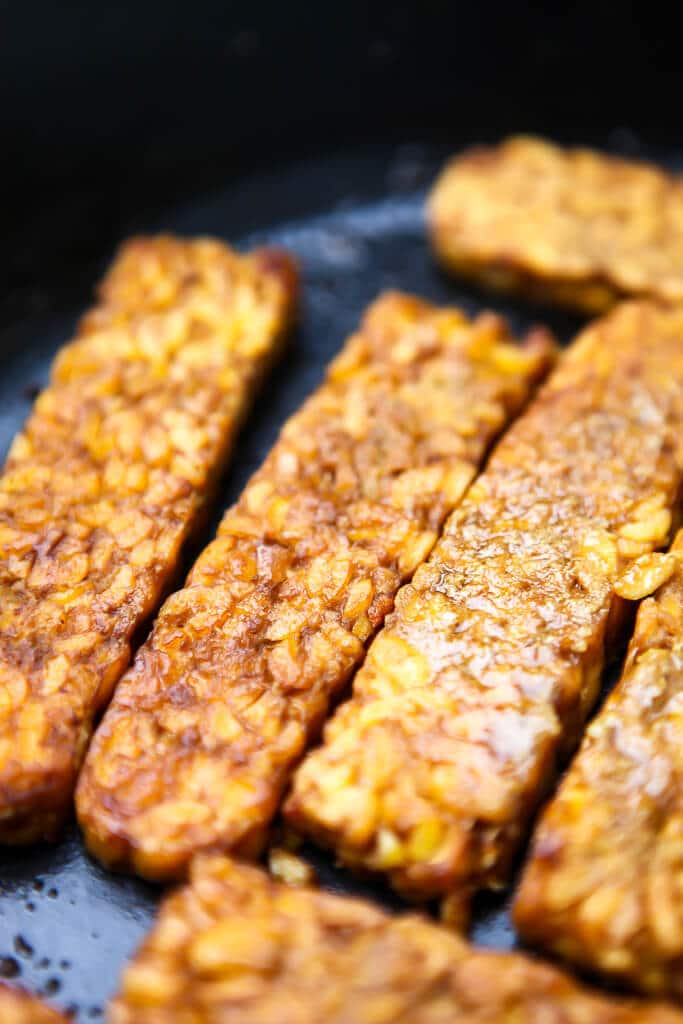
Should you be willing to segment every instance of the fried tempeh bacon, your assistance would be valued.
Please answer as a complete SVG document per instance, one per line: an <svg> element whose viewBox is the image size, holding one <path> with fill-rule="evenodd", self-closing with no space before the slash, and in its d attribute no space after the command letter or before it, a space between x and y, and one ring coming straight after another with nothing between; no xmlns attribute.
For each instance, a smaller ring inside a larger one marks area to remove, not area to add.
<svg viewBox="0 0 683 1024"><path fill-rule="evenodd" d="M516 136L497 146L471 150L449 162L434 188L429 201L430 235L437 255L446 267L496 290L516 292L590 313L600 313L624 296L650 298L669 303L683 302L683 178L673 177L654 166L581 149L563 149L537 139Z"/></svg>
<svg viewBox="0 0 683 1024"><path fill-rule="evenodd" d="M683 312L666 312L649 303L630 303L584 331L523 416L509 429L458 510L451 516L428 562L397 595L396 609L374 641L354 682L352 698L340 707L325 729L323 745L309 755L297 772L285 812L292 826L330 847L349 865L386 873L397 889L416 899L448 896L447 913L462 914L472 889L501 886L534 810L560 763L573 748L598 691L606 650L616 636L628 602L652 591L671 569L670 557L653 551L667 542L683 469Z"/></svg>
<svg viewBox="0 0 683 1024"><path fill-rule="evenodd" d="M673 545L674 575L639 610L622 677L606 703L589 728L580 750L558 792L541 818L516 903L515 918L522 935L568 959L645 991L683 998L683 618L683 530Z"/></svg>
<svg viewBox="0 0 683 1024"><path fill-rule="evenodd" d="M0 1021L4 1024L67 1024L67 1019L51 1008L23 990L9 986L0 980Z"/></svg>
<svg viewBox="0 0 683 1024"><path fill-rule="evenodd" d="M306 888L294 889L272 881L264 872L221 857L198 857L191 870L191 883L165 900L154 928L123 975L121 991L109 1007L109 1024L258 1024L475 1024L669 1024L682 1024L683 1014L671 1007L608 998L584 988L556 969L517 954L475 950L449 931L414 913L391 917L368 903Z"/></svg>
<svg viewBox="0 0 683 1024"><path fill-rule="evenodd" d="M534 331L523 347L515 346L503 321L487 314L470 323L458 310L437 308L407 296L392 293L377 300L331 367L323 385L288 422L273 450L221 524L217 539L201 554L184 588L167 601L96 734L79 783L77 809L89 848L108 865L131 868L154 880L182 876L194 851L214 847L253 857L261 850L290 772L364 653L365 645L392 606L396 590L430 551L444 518L459 501L493 438L525 402L534 383L546 370L554 348L545 331Z"/></svg>
<svg viewBox="0 0 683 1024"><path fill-rule="evenodd" d="M91 732L93 720L127 666L135 633L157 607L177 571L181 547L193 529L230 451L237 428L260 379L274 358L294 309L296 275L292 262L282 253L264 250L242 257L214 240L182 241L162 236L126 243L100 289L100 304L84 319L75 339L58 354L47 389L39 396L24 431L13 441L0 482L0 842L22 842L53 837L70 806L76 774Z"/></svg>

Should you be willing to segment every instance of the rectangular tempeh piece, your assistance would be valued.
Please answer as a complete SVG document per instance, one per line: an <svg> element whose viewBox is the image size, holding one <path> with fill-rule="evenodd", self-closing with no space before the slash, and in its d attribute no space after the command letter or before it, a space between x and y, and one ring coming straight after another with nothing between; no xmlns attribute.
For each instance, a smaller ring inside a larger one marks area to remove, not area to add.
<svg viewBox="0 0 683 1024"><path fill-rule="evenodd" d="M216 540L201 554L184 588L168 600L98 730L79 783L77 808L89 848L106 863L159 879L181 876L194 851L215 847L251 856L259 852L291 771L364 653L365 645L392 606L396 590L430 551L444 518L459 501L492 440L519 409L548 365L554 348L546 332L533 332L522 347L515 346L504 323L488 313L470 322L458 310L438 308L407 296L392 293L377 300L331 367L323 385L286 424L274 449L222 523Z"/></svg>
<svg viewBox="0 0 683 1024"><path fill-rule="evenodd" d="M578 741L583 722L596 697L607 646L625 610L625 601L650 593L670 568L668 557L651 551L666 543L683 471L683 311L666 312L649 303L630 303L583 331L524 415L509 430L446 528L428 561L396 598L396 610L372 645L354 682L353 695L327 724L322 747L312 752L299 769L285 810L293 826L329 846L348 864L388 873L393 884L410 897L425 898L449 894L452 911L465 906L471 890L501 885L533 812L561 761Z"/></svg>
<svg viewBox="0 0 683 1024"><path fill-rule="evenodd" d="M515 918L523 935L571 960L649 992L663 993L683 998L683 530L673 546L674 576L641 605L621 680L587 732L584 743L558 793L541 818L516 903Z"/></svg>
<svg viewBox="0 0 683 1024"><path fill-rule="evenodd" d="M152 931L124 973L120 995L109 1006L108 1024L293 1024L671 1024L683 1024L683 1014L671 1007L621 1000L593 993L555 969L518 954L475 950L456 935L416 914L391 917L369 904L310 889L291 888L274 882L264 872L221 857L201 857L192 865L191 883L166 899Z"/></svg>
<svg viewBox="0 0 683 1024"><path fill-rule="evenodd" d="M28 993L20 989L9 986L0 980L0 1024L67 1024L67 1019Z"/></svg>
<svg viewBox="0 0 683 1024"><path fill-rule="evenodd" d="M624 296L650 298L670 303L683 302L683 178L674 177L653 166L582 149L566 150L534 138L514 137L495 147L473 149L449 163L436 184L429 200L430 234L435 251L447 268L497 290L517 292L591 313L601 312Z"/></svg>
<svg viewBox="0 0 683 1024"><path fill-rule="evenodd" d="M75 340L62 349L53 365L49 387L39 396L25 428L13 441L0 482L0 842L20 842L53 837L70 805L76 775L94 720L127 665L136 631L158 606L178 568L179 554L221 472L255 388L274 357L294 310L296 271L286 255L263 249L243 258L214 240L182 241L161 237L135 240L124 246L100 289L100 304L83 320Z"/></svg>

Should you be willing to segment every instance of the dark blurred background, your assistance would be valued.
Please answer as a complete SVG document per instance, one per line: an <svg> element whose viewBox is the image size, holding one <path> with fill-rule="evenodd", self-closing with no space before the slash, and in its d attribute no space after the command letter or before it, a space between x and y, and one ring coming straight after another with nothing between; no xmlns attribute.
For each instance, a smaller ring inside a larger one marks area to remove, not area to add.
<svg viewBox="0 0 683 1024"><path fill-rule="evenodd" d="M671 150L682 143L678 106L681 78L678 32L659 17L651 4L578 2L568 5L515 2L374 2L178 0L99 3L85 0L6 0L0 3L0 100L4 178L0 267L5 289L18 307L41 275L67 273L170 204L250 174L292 172L292 161L303 161L299 202L321 206L347 189L381 190L390 147L427 143L445 150L512 131L538 131L562 140L591 142L628 152ZM340 150L346 158L329 176L304 171L307 165Z"/></svg>

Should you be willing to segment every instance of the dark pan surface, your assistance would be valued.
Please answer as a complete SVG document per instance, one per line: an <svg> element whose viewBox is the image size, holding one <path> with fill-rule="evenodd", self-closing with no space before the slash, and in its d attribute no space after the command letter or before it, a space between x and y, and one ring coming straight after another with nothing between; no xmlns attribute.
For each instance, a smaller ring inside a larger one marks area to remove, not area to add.
<svg viewBox="0 0 683 1024"><path fill-rule="evenodd" d="M486 306L506 313L517 330L545 320L566 342L580 323L574 318L480 295L448 280L433 264L425 239L422 210L427 187L440 163L441 151L410 147L359 162L345 157L292 166L233 185L222 192L168 212L163 218L136 222L138 230L167 230L184 234L212 234L242 246L265 242L288 246L301 261L304 284L304 305L301 325L290 348L262 394L243 433L234 462L216 508L213 526L265 455L284 420L320 380L325 366L357 323L364 307L384 288L400 288L474 312ZM110 875L86 856L75 825L70 826L57 846L0 851L0 974L48 996L59 1007L72 1009L81 1024L103 1018L103 1003L116 987L121 967L146 932L161 891L132 878ZM18 320L4 315L5 326L0 329L0 461L28 412L37 388L45 383L52 355L71 334L77 317L92 301L92 285L112 254L103 250L87 270L56 268L54 291L48 281L37 282L33 310ZM484 899L477 905L473 936L478 943L505 948L515 940L506 910L507 894ZM359 882L333 867L329 857L311 851L323 885L342 892L363 893L396 908L400 902L378 886Z"/></svg>

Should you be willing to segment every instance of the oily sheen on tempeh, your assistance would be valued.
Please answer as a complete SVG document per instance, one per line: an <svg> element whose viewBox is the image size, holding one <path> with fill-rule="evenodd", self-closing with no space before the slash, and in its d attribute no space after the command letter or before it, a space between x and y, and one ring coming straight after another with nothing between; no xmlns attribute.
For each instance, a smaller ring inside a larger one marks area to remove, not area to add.
<svg viewBox="0 0 683 1024"><path fill-rule="evenodd" d="M671 548L671 578L640 606L622 677L589 728L581 748L559 790L540 820L515 906L516 924L527 939L608 978L614 978L643 991L683 998L683 722L683 530Z"/></svg>
<svg viewBox="0 0 683 1024"><path fill-rule="evenodd" d="M129 661L132 637L158 606L177 568L179 555L228 456L238 427L259 381L274 358L293 313L297 276L287 256L265 249L243 257L217 242L160 237L134 240L123 247L100 288L100 303L82 322L75 339L58 353L47 389L40 394L24 430L14 439L0 481L0 842L22 842L53 837L70 806L77 771L91 732L93 717L104 706Z"/></svg>
<svg viewBox="0 0 683 1024"><path fill-rule="evenodd" d="M76 806L89 848L106 863L158 879L182 876L195 851L216 847L252 857L260 851L291 771L364 653L365 645L391 608L396 590L430 551L445 518L460 499L491 442L524 403L553 356L553 344L543 331L532 332L523 346L516 346L503 321L489 314L470 321L456 309L441 309L402 294L381 296L330 368L324 383L285 426L273 450L221 524L216 540L201 554L185 586L164 604L151 634L120 686L91 746L79 784Z"/></svg>
<svg viewBox="0 0 683 1024"><path fill-rule="evenodd" d="M666 544L678 498L683 466L683 311L667 312L649 303L630 303L585 330L565 354L547 384L494 450L487 467L449 520L429 560L397 595L396 609L374 641L354 682L352 698L341 706L325 728L323 743L299 767L285 810L291 825L330 847L350 866L386 873L399 890L414 898L448 897L447 913L458 916L476 888L501 886L534 811L561 763L576 743L598 692L601 672L624 611L624 602L649 594L670 570L670 558L653 550Z"/></svg>
<svg viewBox="0 0 683 1024"><path fill-rule="evenodd" d="M622 298L631 296L671 303L683 302L683 179L654 166L583 149L564 149L538 139L514 136L498 146L473 149L449 162L431 193L429 204L430 236L437 255L448 269L497 290L509 291L591 313L602 312Z"/></svg>
<svg viewBox="0 0 683 1024"><path fill-rule="evenodd" d="M199 857L191 867L191 882L166 899L151 932L124 973L120 993L109 1006L109 1024L352 1024L682 1024L683 1014L659 1004L641 1004L593 993L555 969L518 954L475 950L449 931L417 915L390 916L362 901L276 883L260 870L219 857Z"/></svg>

